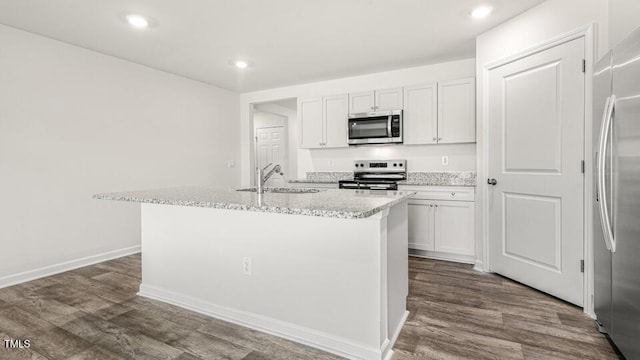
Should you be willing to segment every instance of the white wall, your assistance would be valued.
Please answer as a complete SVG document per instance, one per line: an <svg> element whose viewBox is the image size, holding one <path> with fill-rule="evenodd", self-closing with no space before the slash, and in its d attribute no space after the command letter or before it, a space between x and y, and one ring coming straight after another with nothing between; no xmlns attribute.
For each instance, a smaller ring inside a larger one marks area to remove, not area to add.
<svg viewBox="0 0 640 360"><path fill-rule="evenodd" d="M251 122L251 104L273 101L288 98L302 98L388 88L416 84L475 76L475 59L468 59L440 64L410 68L367 75L306 84L241 94L242 178L243 185L248 185L252 176L251 157L252 150L250 141L252 128ZM297 177L304 177L307 171L352 171L352 160L361 159L376 159L405 158L409 160L410 171L474 171L476 159L475 144L456 145L390 146L376 146L340 149L319 149L315 150L297 149L298 162ZM441 158L444 154L449 156L449 166L441 166Z"/></svg>
<svg viewBox="0 0 640 360"><path fill-rule="evenodd" d="M609 0L548 0L505 23L479 36L476 41L477 77L477 100L478 182L476 201L476 219L477 229L476 233L478 261L478 266L482 267L485 256L484 249L484 241L486 234L486 218L485 214L486 194L486 185L483 185L483 179L489 177L486 171L484 159L486 145L485 141L486 121L483 115L483 108L484 98L483 89L485 82L483 70L486 65L511 56L588 25L594 24L594 59L588 59L587 68L587 79L591 78L591 68L595 60L608 50L608 12ZM586 99L589 104L591 97L591 82L587 80ZM586 121L587 128L584 139L591 139L591 121ZM587 103L586 119L590 119L591 115L590 107ZM590 193L590 184L587 180L585 189L586 193ZM587 157L587 174L590 174L590 161ZM591 210L590 204L585 204L585 209L588 214ZM590 309L589 299L585 299L586 309ZM590 147L590 140L587 140L586 146ZM590 153L589 148L584 151Z"/></svg>
<svg viewBox="0 0 640 360"><path fill-rule="evenodd" d="M614 47L635 29L640 26L640 0L609 0L609 42L610 48Z"/></svg>
<svg viewBox="0 0 640 360"><path fill-rule="evenodd" d="M4 26L0 26L0 168L0 287L36 274L28 271L140 244L140 212L139 205L92 200L92 193L198 184L237 185L240 170L226 168L228 159L239 159L239 96L234 93Z"/></svg>

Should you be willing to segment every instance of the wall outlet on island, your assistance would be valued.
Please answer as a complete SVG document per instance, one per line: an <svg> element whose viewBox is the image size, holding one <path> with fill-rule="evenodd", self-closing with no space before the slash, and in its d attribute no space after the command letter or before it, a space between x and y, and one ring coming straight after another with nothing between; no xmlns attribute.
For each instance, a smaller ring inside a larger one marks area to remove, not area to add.
<svg viewBox="0 0 640 360"><path fill-rule="evenodd" d="M442 165L449 165L449 160L448 156L442 156Z"/></svg>
<svg viewBox="0 0 640 360"><path fill-rule="evenodd" d="M243 274L250 276L252 275L252 259L249 257L245 257L244 256L242 265L243 267Z"/></svg>

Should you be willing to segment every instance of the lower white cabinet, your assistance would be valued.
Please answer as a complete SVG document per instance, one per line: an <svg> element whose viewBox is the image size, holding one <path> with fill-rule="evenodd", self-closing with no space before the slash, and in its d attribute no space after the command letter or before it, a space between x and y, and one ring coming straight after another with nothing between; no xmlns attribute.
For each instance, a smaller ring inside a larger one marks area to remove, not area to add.
<svg viewBox="0 0 640 360"><path fill-rule="evenodd" d="M464 189L439 188L426 191L418 191L409 201L408 220L409 224L409 247L414 255L449 260L473 263L475 259L475 230L474 189Z"/></svg>

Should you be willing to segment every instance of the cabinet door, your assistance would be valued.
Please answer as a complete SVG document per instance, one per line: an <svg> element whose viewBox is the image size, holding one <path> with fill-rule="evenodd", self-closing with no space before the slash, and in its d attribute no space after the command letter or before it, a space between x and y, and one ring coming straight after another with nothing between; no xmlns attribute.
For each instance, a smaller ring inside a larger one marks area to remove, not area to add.
<svg viewBox="0 0 640 360"><path fill-rule="evenodd" d="M459 80L446 82L438 83L438 143L464 143L475 142L475 81L473 77Z"/></svg>
<svg viewBox="0 0 640 360"><path fill-rule="evenodd" d="M367 92L349 93L349 113L362 113L372 111L374 106L374 91L365 91Z"/></svg>
<svg viewBox="0 0 640 360"><path fill-rule="evenodd" d="M474 226L474 202L452 201L436 201L434 204L434 224L435 250L441 252L445 252L463 255L475 255Z"/></svg>
<svg viewBox="0 0 640 360"><path fill-rule="evenodd" d="M301 100L298 107L300 120L301 132L301 148L319 148L323 147L323 139L324 135L323 130L323 102L321 97L320 97Z"/></svg>
<svg viewBox="0 0 640 360"><path fill-rule="evenodd" d="M408 205L408 247L412 249L417 249L421 250L434 251L434 228L433 203L423 200L409 200Z"/></svg>
<svg viewBox="0 0 640 360"><path fill-rule="evenodd" d="M404 144L433 144L437 143L437 85L434 83L406 87L404 89L404 110L403 114L404 124Z"/></svg>
<svg viewBox="0 0 640 360"><path fill-rule="evenodd" d="M378 90L375 91L375 104L376 110L386 110L403 109L403 88L399 87L401 88L397 88Z"/></svg>
<svg viewBox="0 0 640 360"><path fill-rule="evenodd" d="M341 95L329 96L323 98L323 108L325 128L325 147L330 147L334 148L339 147L348 147L348 124L347 120L348 112L348 94Z"/></svg>

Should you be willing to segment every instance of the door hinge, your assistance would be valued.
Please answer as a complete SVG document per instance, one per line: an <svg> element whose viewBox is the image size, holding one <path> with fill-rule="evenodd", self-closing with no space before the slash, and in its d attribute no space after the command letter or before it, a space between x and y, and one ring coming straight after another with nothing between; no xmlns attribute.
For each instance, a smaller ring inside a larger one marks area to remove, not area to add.
<svg viewBox="0 0 640 360"><path fill-rule="evenodd" d="M583 173L584 175L585 171L585 161L583 160L581 160L581 173Z"/></svg>
<svg viewBox="0 0 640 360"><path fill-rule="evenodd" d="M583 59L582 62L582 72L585 73L586 73L586 59Z"/></svg>
<svg viewBox="0 0 640 360"><path fill-rule="evenodd" d="M580 272L583 273L584 273L584 260L580 260Z"/></svg>

